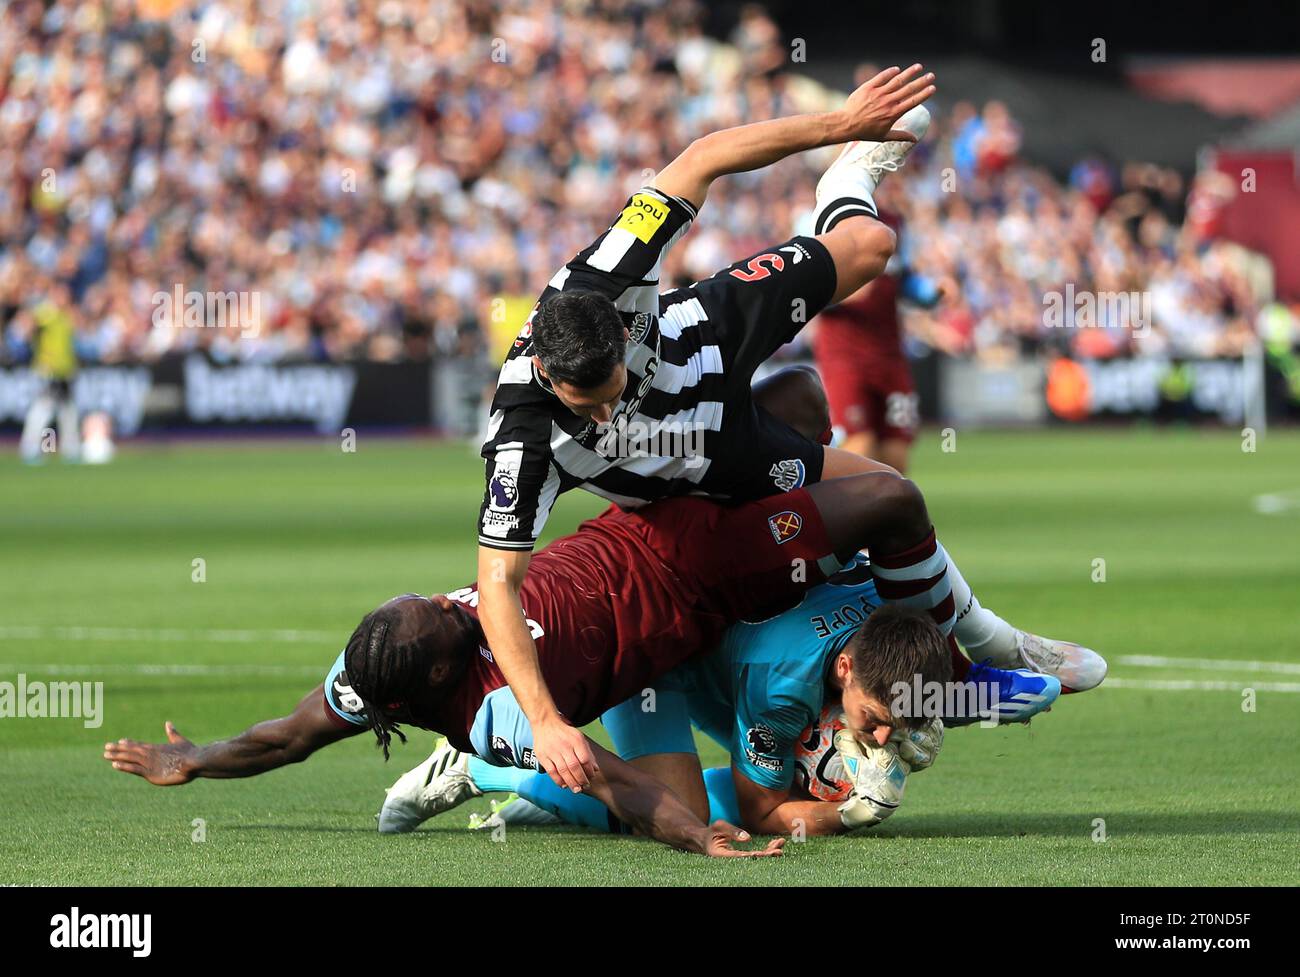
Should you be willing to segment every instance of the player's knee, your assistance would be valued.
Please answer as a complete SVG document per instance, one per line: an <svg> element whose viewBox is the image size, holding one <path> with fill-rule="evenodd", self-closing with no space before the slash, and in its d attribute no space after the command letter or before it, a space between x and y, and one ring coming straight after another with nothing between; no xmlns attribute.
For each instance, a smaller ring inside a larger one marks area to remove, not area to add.
<svg viewBox="0 0 1300 977"><path fill-rule="evenodd" d="M898 474L882 471L859 478L866 497L865 501L875 510L876 517L904 536L912 536L929 528L928 513L923 495L916 483Z"/></svg>
<svg viewBox="0 0 1300 977"><path fill-rule="evenodd" d="M890 227L878 221L871 220L858 222L863 226L858 231L860 239L858 249L865 267L866 277L873 278L882 273L886 265L895 252L897 244L896 234Z"/></svg>
<svg viewBox="0 0 1300 977"><path fill-rule="evenodd" d="M754 400L769 413L781 420L809 439L820 442L831 426L828 396L819 375L810 366L799 365L786 368L754 386Z"/></svg>
<svg viewBox="0 0 1300 977"><path fill-rule="evenodd" d="M792 425L811 440L820 441L831 425L829 398L818 373L810 366L800 365L792 367L787 371L790 396L798 407L797 414L798 423Z"/></svg>
<svg viewBox="0 0 1300 977"><path fill-rule="evenodd" d="M893 230L878 220L863 215L841 221L822 239L835 256L839 287L837 291L842 297L850 294L863 284L879 276L894 253L897 239Z"/></svg>
<svg viewBox="0 0 1300 977"><path fill-rule="evenodd" d="M890 506L899 525L912 527L921 531L929 530L928 512L923 494L914 481L900 475L896 476L885 475L890 485Z"/></svg>

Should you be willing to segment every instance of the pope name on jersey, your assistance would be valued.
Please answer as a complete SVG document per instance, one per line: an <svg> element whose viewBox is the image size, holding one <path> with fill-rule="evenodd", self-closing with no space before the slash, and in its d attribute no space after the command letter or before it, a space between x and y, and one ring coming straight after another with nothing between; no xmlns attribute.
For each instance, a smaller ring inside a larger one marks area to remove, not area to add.
<svg viewBox="0 0 1300 977"><path fill-rule="evenodd" d="M750 500L814 482L821 471L821 448L756 410L750 397L750 381L755 367L799 330L788 311L796 298L813 312L828 302L835 285L834 265L820 241L798 237L688 287L660 293L660 271L667 252L688 230L697 213L690 202L647 186L633 194L614 223L552 278L514 343L500 372L484 448L486 488L480 512L479 543L489 548L532 550L559 493L580 487L628 508L656 499L689 494ZM612 300L629 334L624 358L628 380L609 424L598 424L569 410L535 364L531 322L550 297L570 291L596 292Z"/></svg>

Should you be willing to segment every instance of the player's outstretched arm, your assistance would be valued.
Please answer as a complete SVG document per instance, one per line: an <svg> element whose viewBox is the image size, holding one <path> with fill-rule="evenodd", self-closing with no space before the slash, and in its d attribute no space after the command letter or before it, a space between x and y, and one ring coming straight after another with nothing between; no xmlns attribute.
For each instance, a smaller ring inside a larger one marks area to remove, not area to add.
<svg viewBox="0 0 1300 977"><path fill-rule="evenodd" d="M668 194L684 198L698 208L704 203L710 184L720 176L762 168L798 152L857 139L915 141L913 134L892 127L902 115L934 94L933 74L923 74L920 63L905 69L887 68L852 92L842 108L831 112L809 114L749 124L711 133L696 140L658 174L653 186Z"/></svg>
<svg viewBox="0 0 1300 977"><path fill-rule="evenodd" d="M479 618L488 647L533 730L534 751L538 764L559 786L576 791L585 788L598 767L589 749L587 738L560 714L543 676L535 643L527 626L520 595L530 558L530 552L501 550L480 546L478 566Z"/></svg>
<svg viewBox="0 0 1300 977"><path fill-rule="evenodd" d="M748 833L720 820L706 826L666 785L589 740L589 745L598 760L599 769L585 791L604 803L620 820L650 837L676 848L714 857L762 857L781 855L785 839L773 839L764 849L740 850L734 848L733 843L750 841Z"/></svg>
<svg viewBox="0 0 1300 977"><path fill-rule="evenodd" d="M363 726L342 727L328 719L323 684L303 698L290 716L258 723L235 737L203 746L194 744L179 733L170 721L165 724L168 743L151 744L125 739L105 744L104 757L117 770L136 775L158 786L181 785L199 777L228 778L253 776L288 764L301 761L322 747L365 731Z"/></svg>
<svg viewBox="0 0 1300 977"><path fill-rule="evenodd" d="M779 790L760 786L733 764L732 771L741 819L745 826L759 834L787 834L801 831L807 835L827 835L841 833L847 830L835 802L793 799L788 788Z"/></svg>

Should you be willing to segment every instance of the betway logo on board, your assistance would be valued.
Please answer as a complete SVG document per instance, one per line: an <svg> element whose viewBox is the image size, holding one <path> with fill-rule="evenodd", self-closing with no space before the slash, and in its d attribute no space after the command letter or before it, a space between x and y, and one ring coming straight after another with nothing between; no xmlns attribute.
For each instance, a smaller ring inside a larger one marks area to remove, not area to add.
<svg viewBox="0 0 1300 977"><path fill-rule="evenodd" d="M186 359L184 367L186 408L191 418L199 422L214 421L232 422L245 421L300 420L313 422L319 431L337 431L346 419L356 384L356 374L352 367L340 365L284 365L250 364L216 367L198 355Z"/></svg>

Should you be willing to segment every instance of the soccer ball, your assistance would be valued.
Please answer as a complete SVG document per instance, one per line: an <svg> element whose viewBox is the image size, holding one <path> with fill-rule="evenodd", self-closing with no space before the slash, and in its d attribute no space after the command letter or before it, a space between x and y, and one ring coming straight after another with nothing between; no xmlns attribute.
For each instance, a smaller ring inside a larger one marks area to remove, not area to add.
<svg viewBox="0 0 1300 977"><path fill-rule="evenodd" d="M847 799L852 788L852 783L845 769L841 755L834 745L834 739L837 732L845 728L844 713L838 702L824 705L819 718L806 729L795 745L795 783L809 797L822 801L841 802Z"/></svg>

